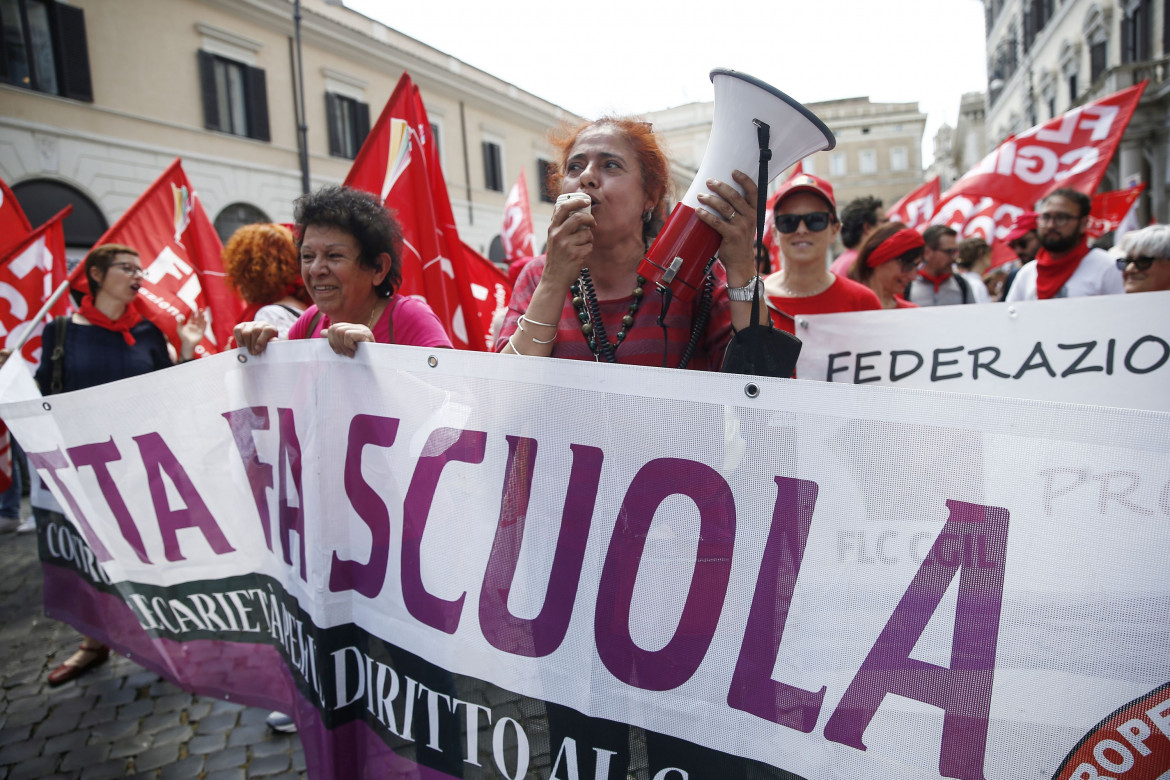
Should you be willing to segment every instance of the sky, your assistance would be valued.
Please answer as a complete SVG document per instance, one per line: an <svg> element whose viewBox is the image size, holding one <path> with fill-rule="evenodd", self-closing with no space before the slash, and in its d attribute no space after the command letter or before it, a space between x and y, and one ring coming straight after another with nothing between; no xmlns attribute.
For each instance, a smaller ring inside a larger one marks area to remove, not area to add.
<svg viewBox="0 0 1170 780"><path fill-rule="evenodd" d="M876 102L916 102L928 118L923 143L924 163L933 159L932 136L943 122L955 126L962 92L985 90L984 14L982 0L762 0L648 2L644 0L573 2L569 0L434 0L406 3L383 0L345 0L346 6L587 119L606 113L639 113L712 98L709 70L720 66L753 75L804 103L866 95Z"/></svg>

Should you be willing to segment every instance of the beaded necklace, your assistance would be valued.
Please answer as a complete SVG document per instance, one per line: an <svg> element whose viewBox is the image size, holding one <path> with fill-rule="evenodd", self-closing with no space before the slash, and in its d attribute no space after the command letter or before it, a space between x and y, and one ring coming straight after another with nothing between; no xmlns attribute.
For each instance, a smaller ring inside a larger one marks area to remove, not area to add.
<svg viewBox="0 0 1170 780"><path fill-rule="evenodd" d="M604 360L611 363L616 363L616 351L627 336L628 330L633 324L644 294L643 287L646 280L639 274L636 279L636 285L632 294L634 299L622 321L622 326L616 337L616 341L611 343L607 336L595 290L588 268L582 268L576 283L571 286L572 303L581 324L581 330L596 360Z"/></svg>

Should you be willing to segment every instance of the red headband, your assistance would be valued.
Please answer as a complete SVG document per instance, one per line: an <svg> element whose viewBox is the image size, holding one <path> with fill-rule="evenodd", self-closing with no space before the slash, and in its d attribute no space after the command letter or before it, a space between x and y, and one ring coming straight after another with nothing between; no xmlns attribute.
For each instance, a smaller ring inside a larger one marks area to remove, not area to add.
<svg viewBox="0 0 1170 780"><path fill-rule="evenodd" d="M866 264L869 268L874 268L886 262L925 245L922 237L915 229L905 228L895 233L880 243L867 257Z"/></svg>

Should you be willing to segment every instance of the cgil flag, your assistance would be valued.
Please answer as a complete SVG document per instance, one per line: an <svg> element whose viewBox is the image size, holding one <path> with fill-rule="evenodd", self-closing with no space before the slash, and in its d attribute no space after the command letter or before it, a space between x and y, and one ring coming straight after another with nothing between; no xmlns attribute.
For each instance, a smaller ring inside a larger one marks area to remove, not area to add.
<svg viewBox="0 0 1170 780"><path fill-rule="evenodd" d="M31 232L0 261L0 337L5 348L12 349L19 342L31 320L60 284L66 280L67 274L63 221L73 208L68 206L35 230ZM40 361L41 335L44 325L54 317L67 314L69 302L67 296L62 295L44 319L32 324L35 330L21 349L21 356L34 371Z"/></svg>
<svg viewBox="0 0 1170 780"><path fill-rule="evenodd" d="M5 182L0 178L0 258L6 257L11 250L25 239L32 231L31 224L23 211L14 195Z"/></svg>
<svg viewBox="0 0 1170 780"><path fill-rule="evenodd" d="M1095 192L1131 118L1147 82L1137 85L1073 109L1017 136L1009 137L945 192L931 222L935 224L946 224L959 231L961 238L979 236L993 245L993 266L1016 257L1003 242L1015 218L1054 190L1067 187L1090 195Z"/></svg>
<svg viewBox="0 0 1170 780"><path fill-rule="evenodd" d="M904 196L888 209L887 218L891 221L899 221L905 223L908 227L924 229L934 214L940 200L940 178L936 176Z"/></svg>
<svg viewBox="0 0 1170 780"><path fill-rule="evenodd" d="M501 237L505 252L505 259L510 262L523 257L532 257L534 253L534 231L527 188L525 171L522 169L516 182L510 191L505 202L503 226Z"/></svg>
<svg viewBox="0 0 1170 780"><path fill-rule="evenodd" d="M180 159L176 159L97 243L114 243L127 245L139 251L145 273L136 306L141 314L157 326L174 346L179 349L178 326L197 311L206 311L207 329L202 343L196 347L196 356L215 353L227 347L233 326L245 306L227 283L221 259L222 244L183 170ZM89 292L82 265L78 265L70 278L73 290L83 294Z"/></svg>
<svg viewBox="0 0 1170 780"><path fill-rule="evenodd" d="M1134 186L1121 190L1099 193L1093 196L1089 222L1086 228L1086 234L1092 238L1096 238L1109 232L1118 231L1114 243L1118 243L1123 232L1118 229L1127 217L1131 217L1136 227L1136 203L1146 186L1144 182L1139 182Z"/></svg>
<svg viewBox="0 0 1170 780"><path fill-rule="evenodd" d="M473 262L459 238L427 115L417 88L408 75L404 73L358 154L344 184L379 196L395 215L402 228L404 237L401 294L424 298L437 315L456 348L479 350L489 349L490 310L485 320L472 289L469 266Z"/></svg>

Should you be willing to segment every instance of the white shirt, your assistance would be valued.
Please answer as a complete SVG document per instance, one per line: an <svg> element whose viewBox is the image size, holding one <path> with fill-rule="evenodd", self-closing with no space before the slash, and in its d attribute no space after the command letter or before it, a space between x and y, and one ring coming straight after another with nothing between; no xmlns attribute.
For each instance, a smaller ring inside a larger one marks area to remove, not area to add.
<svg viewBox="0 0 1170 780"><path fill-rule="evenodd" d="M1081 261L1078 267L1054 297L1061 298L1124 293L1124 285L1121 271L1117 268L1115 260L1105 250L1093 248ZM1037 265L1034 259L1019 269L1004 302L1011 302L1025 300L1037 300Z"/></svg>
<svg viewBox="0 0 1170 780"><path fill-rule="evenodd" d="M971 289L974 299L976 303L987 303L991 302L990 294L981 276L977 273L973 271L961 271L960 274L968 283Z"/></svg>

